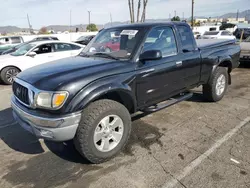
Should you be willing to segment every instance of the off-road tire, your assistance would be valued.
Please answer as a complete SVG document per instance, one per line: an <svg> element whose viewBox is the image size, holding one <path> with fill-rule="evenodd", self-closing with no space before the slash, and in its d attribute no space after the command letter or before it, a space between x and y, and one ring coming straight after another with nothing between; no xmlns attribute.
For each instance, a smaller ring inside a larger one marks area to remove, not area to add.
<svg viewBox="0 0 250 188"><path fill-rule="evenodd" d="M103 100L99 100L92 103L84 109L82 113L82 117L74 139L74 143L75 147L82 156L92 163L98 164L106 161L111 159L123 149L127 142L129 138L131 131L131 117L126 107L116 101L104 99ZM112 150L108 152L102 152L97 149L95 145L93 140L94 134L96 127L101 120L108 115L117 115L122 119L124 127L123 135L118 145Z"/></svg>
<svg viewBox="0 0 250 188"><path fill-rule="evenodd" d="M17 72L18 73L21 71L15 67L7 67L3 69L0 74L0 77L3 83L7 85L10 85L14 82L10 82L7 77L7 72L12 70Z"/></svg>
<svg viewBox="0 0 250 188"><path fill-rule="evenodd" d="M221 100L224 96L227 90L228 86L228 82L229 76L227 70L227 68L223 67L217 67L213 74L208 83L203 85L203 95L207 101L212 102L216 102ZM218 78L222 75L226 76L225 77L226 82L225 83L225 88L222 94L221 95L217 95L216 92L216 85Z"/></svg>

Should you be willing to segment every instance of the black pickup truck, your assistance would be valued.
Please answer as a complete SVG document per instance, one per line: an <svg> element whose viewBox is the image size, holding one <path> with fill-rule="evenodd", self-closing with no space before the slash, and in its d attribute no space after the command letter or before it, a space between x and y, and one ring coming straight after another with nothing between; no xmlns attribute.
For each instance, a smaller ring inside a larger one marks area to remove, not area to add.
<svg viewBox="0 0 250 188"><path fill-rule="evenodd" d="M232 40L225 41L215 40L199 40L198 46L189 25L181 22L171 23L148 23L127 25L105 29L98 34L78 56L48 63L34 67L18 74L13 85L12 107L14 116L21 126L38 137L54 141L63 141L74 140L74 145L81 155L93 163L101 163L115 156L125 145L129 138L131 130L131 116L139 111L148 113L157 111L192 97L191 89L202 85L204 98L209 101L215 102L222 99L231 81L230 72L239 65L240 47ZM105 48L112 45L106 42L113 38L119 38L119 43L113 44L112 51L107 52Z"/></svg>

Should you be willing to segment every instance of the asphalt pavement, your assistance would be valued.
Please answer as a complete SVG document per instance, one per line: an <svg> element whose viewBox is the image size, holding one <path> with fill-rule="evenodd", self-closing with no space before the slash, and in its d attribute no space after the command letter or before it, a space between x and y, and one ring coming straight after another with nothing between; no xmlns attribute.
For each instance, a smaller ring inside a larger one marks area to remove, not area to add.
<svg viewBox="0 0 250 188"><path fill-rule="evenodd" d="M170 187L183 188L250 188L250 105L250 68L238 68L232 72L232 83L224 99L217 103L208 103L203 100L200 88L194 90L195 94L191 99L178 104L153 114L134 118L131 138L128 145L117 157L106 163L97 165L90 164L81 157L75 150L71 142L63 143L55 143L47 141L39 140L21 128L13 119L10 105L11 87L0 85L0 188L26 187L49 188L54 187L63 188L67 187L74 188L150 188L166 188Z"/></svg>

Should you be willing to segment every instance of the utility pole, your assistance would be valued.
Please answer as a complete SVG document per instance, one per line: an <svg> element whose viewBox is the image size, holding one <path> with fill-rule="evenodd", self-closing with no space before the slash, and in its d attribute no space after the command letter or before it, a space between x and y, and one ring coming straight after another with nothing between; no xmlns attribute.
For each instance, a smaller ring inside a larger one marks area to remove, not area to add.
<svg viewBox="0 0 250 188"><path fill-rule="evenodd" d="M239 10L237 10L236 22L237 21L239 20Z"/></svg>
<svg viewBox="0 0 250 188"><path fill-rule="evenodd" d="M183 14L183 21L185 19L184 16L184 11Z"/></svg>
<svg viewBox="0 0 250 188"><path fill-rule="evenodd" d="M192 11L191 22L192 30L194 27L194 0L192 0Z"/></svg>
<svg viewBox="0 0 250 188"><path fill-rule="evenodd" d="M69 31L70 35L70 42L71 40L71 33L72 21L71 12L71 8L70 10L70 27Z"/></svg>
<svg viewBox="0 0 250 188"><path fill-rule="evenodd" d="M72 23L71 12L71 8L70 11L70 22L69 31L71 32Z"/></svg>
<svg viewBox="0 0 250 188"><path fill-rule="evenodd" d="M169 18L171 21L171 14L169 14Z"/></svg>
<svg viewBox="0 0 250 188"><path fill-rule="evenodd" d="M110 21L112 27L112 14L110 12Z"/></svg>
<svg viewBox="0 0 250 188"><path fill-rule="evenodd" d="M29 15L27 13L27 19L29 27L30 33L33 33L33 30L31 24L30 25Z"/></svg>
<svg viewBox="0 0 250 188"><path fill-rule="evenodd" d="M90 26L90 21L91 11L88 11L89 19L89 24Z"/></svg>
<svg viewBox="0 0 250 188"><path fill-rule="evenodd" d="M174 12L175 14L175 18L176 16L176 10Z"/></svg>

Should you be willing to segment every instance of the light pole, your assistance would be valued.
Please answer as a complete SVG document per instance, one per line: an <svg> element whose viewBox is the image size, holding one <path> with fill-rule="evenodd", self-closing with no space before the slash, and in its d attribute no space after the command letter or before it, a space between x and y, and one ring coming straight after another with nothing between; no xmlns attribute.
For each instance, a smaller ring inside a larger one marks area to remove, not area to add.
<svg viewBox="0 0 250 188"><path fill-rule="evenodd" d="M89 21L89 26L90 24L90 17L91 11L88 11Z"/></svg>
<svg viewBox="0 0 250 188"><path fill-rule="evenodd" d="M192 0L192 11L191 22L192 30L194 27L194 0Z"/></svg>
<svg viewBox="0 0 250 188"><path fill-rule="evenodd" d="M113 23L112 22L112 14L110 12L110 17L111 27Z"/></svg>

